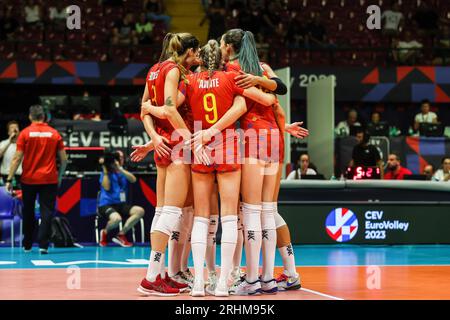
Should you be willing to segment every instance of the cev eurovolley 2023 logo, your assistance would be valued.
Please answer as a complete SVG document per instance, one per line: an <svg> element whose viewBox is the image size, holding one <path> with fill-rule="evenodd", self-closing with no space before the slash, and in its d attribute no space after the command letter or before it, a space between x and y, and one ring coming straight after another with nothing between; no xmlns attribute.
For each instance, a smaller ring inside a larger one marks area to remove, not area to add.
<svg viewBox="0 0 450 320"><path fill-rule="evenodd" d="M331 211L327 217L325 224L328 235L334 240L338 242L345 242L349 241L354 238L357 232L358 228L358 221L356 215L350 210L346 208L338 208Z"/></svg>

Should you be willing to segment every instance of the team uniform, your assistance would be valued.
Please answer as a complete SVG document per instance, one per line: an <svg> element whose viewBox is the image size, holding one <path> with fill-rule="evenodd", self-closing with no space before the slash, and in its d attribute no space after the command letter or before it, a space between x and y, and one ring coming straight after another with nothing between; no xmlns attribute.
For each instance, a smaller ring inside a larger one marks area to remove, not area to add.
<svg viewBox="0 0 450 320"><path fill-rule="evenodd" d="M181 82L180 87L180 91L185 95L187 105L191 108L193 120L199 124L201 121L202 130L212 127L228 110L233 105L233 101L236 95L242 95L244 90L236 86L234 81L235 73L217 71L209 78L208 72L201 72L188 75L185 82ZM196 163L191 166L192 171L198 173L219 173L235 171L240 169L239 158L240 156L238 142L238 138L235 133L235 125L233 124L226 128L223 132L222 138L215 137L208 145L213 149L212 154L213 163L211 165L197 164ZM233 135L228 136L232 131ZM193 128L197 130L200 128Z"/></svg>
<svg viewBox="0 0 450 320"><path fill-rule="evenodd" d="M247 109L248 111L241 117L240 122L241 129L244 131L245 137L244 142L245 158L253 158L270 162L280 162L283 157L284 159L284 140L279 131L278 125L276 121L275 115L272 109L250 99L246 98ZM232 71L239 72L242 70L237 60L227 63L225 67L227 71ZM254 130L257 136L252 138L247 135L251 130ZM263 77L268 78L268 73L263 70ZM265 64L261 63L261 68Z"/></svg>
<svg viewBox="0 0 450 320"><path fill-rule="evenodd" d="M153 106L159 107L164 106L165 102L164 99L165 97L164 93L165 81L167 74L173 69L178 67L176 63L169 60L155 64L149 71L147 77L147 85L151 102ZM180 142L181 135L178 140L174 134L174 129L169 120L152 117L155 125L155 131L161 136L166 137L170 142L168 146L172 148ZM171 158L161 157L154 152L154 159L157 166L166 167L173 162ZM179 111L183 119L188 117L187 108L180 108ZM171 155L178 157L183 157L182 153L177 155Z"/></svg>

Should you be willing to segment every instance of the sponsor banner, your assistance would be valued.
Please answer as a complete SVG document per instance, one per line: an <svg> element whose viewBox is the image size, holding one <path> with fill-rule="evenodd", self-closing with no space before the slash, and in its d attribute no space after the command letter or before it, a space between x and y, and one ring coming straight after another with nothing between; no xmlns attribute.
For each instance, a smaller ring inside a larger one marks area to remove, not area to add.
<svg viewBox="0 0 450 320"><path fill-rule="evenodd" d="M425 99L438 103L450 103L450 67L428 67L416 66L382 67L318 66L304 66L292 68L291 73L292 80L291 95L294 100L306 100L306 87L314 81L332 75L336 81L336 101L388 102L418 102ZM141 86L145 85L146 76L150 65L141 63L120 64L116 63L104 63L84 61L18 61L0 60L0 83L27 84L78 85L97 85L114 86L123 85L132 86L136 85ZM156 61L157 57L153 58L148 61Z"/></svg>
<svg viewBox="0 0 450 320"><path fill-rule="evenodd" d="M413 204L409 205L381 204L374 203L341 205L323 204L316 205L282 204L279 212L283 212L283 217L290 227L292 242L296 244L337 244L341 243L354 244L429 244L441 243L446 244L450 243L450 234L446 231L450 226L450 217L446 214L450 209L450 204L444 205L435 205Z"/></svg>
<svg viewBox="0 0 450 320"><path fill-rule="evenodd" d="M134 145L139 145L147 143L150 140L144 129L142 122L134 119L128 119L127 124L123 130L119 132L111 131L108 125L109 121L95 121L85 120L77 121L53 119L50 125L59 131L63 138L66 147L99 147L117 149L127 149Z"/></svg>
<svg viewBox="0 0 450 320"><path fill-rule="evenodd" d="M378 102L419 102L424 99L428 99L433 102L438 103L446 103L450 102L450 67L423 67L419 66L405 67L378 67L374 68L362 67L314 66L305 66L291 69L291 98L297 100L306 100L306 88L312 83L318 80L329 76L333 76L335 80L335 97L336 101L357 101L377 103Z"/></svg>

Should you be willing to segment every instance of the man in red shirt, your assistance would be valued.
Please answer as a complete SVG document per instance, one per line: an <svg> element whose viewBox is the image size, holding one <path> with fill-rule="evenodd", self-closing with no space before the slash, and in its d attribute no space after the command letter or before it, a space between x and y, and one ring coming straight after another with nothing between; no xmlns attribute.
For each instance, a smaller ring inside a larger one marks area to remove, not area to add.
<svg viewBox="0 0 450 320"><path fill-rule="evenodd" d="M17 147L16 152L12 161L6 185L7 190L12 190L11 181L20 163L22 162L23 174L22 172L21 181L24 207L23 210L23 220L24 233L23 246L25 252L30 252L32 247L35 222L35 205L36 197L39 196L41 223L39 229L39 242L40 252L44 254L48 253L49 240L51 231L51 223L56 201L57 191L59 185L66 167L67 159L62 138L56 130L44 122L45 118L45 114L42 106L38 105L30 106L29 118L32 124L21 132L17 140ZM57 155L60 161L59 174L57 168L56 159Z"/></svg>
<svg viewBox="0 0 450 320"><path fill-rule="evenodd" d="M401 166L399 157L395 154L390 154L387 162L388 164L387 169L387 173L385 173L384 178L386 180L404 180L404 176L407 175L412 175L412 172L408 169Z"/></svg>

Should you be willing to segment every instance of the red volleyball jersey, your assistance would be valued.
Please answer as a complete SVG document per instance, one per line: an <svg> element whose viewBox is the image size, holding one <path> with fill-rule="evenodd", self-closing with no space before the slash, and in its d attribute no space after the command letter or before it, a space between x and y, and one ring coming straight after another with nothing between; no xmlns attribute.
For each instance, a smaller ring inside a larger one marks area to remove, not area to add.
<svg viewBox="0 0 450 320"><path fill-rule="evenodd" d="M164 94L165 80L168 73L173 69L178 67L176 63L167 59L166 61L153 65L149 71L147 77L147 85L151 102L155 106L164 106L165 102L164 100L165 96ZM161 130L167 133L173 132L173 128L169 121L165 119L160 119L153 117L153 120L155 124L156 130L160 135Z"/></svg>
<svg viewBox="0 0 450 320"><path fill-rule="evenodd" d="M209 78L207 71L188 75L185 82L181 82L180 89L185 95L187 103L190 107L194 121L201 121L202 125L202 129L207 129L214 125L230 108L236 95L242 95L244 90L235 85L234 78L237 74L233 72L229 72L217 71ZM234 124L228 128L235 128Z"/></svg>
<svg viewBox="0 0 450 320"><path fill-rule="evenodd" d="M274 129L278 128L274 113L272 109L258 103L253 100L246 98L247 109L247 113L242 116L240 120L242 130L243 129L253 128L258 129ZM242 70L238 61L236 60L227 63L225 67L227 71L239 72ZM268 78L267 72L263 71L263 76ZM261 67L263 66L263 63L260 63Z"/></svg>

